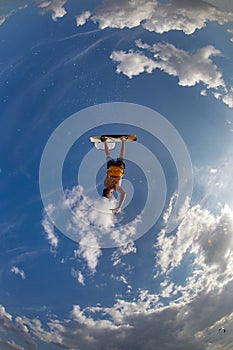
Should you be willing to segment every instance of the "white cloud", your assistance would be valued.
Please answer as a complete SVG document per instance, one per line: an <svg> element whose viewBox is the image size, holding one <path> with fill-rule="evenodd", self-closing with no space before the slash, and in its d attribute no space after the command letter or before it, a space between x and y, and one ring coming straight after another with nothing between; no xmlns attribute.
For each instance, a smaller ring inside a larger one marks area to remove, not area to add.
<svg viewBox="0 0 233 350"><path fill-rule="evenodd" d="M173 30L179 30L183 31L187 35L193 34L197 29L201 29L206 26L206 22L217 22L221 25L228 22L233 21L233 13L223 12L201 0L196 1L190 0L173 0L164 5L158 5L151 18L147 19L143 26L147 30L156 32L161 34Z"/></svg>
<svg viewBox="0 0 233 350"><path fill-rule="evenodd" d="M41 223L45 233L46 233L46 238L48 241L51 247L51 251L54 252L58 246L59 241L54 231L54 226L47 214L44 214L44 217ZM46 212L52 215L54 208L52 205L50 205L46 208Z"/></svg>
<svg viewBox="0 0 233 350"><path fill-rule="evenodd" d="M181 265L182 261L187 254L193 257L193 274L188 277L184 288L178 290L187 297L192 295L191 290L199 291L221 290L227 284L233 280L233 260L231 253L233 246L233 212L227 205L223 207L218 215L213 215L208 210L200 208L200 205L196 205L188 211L183 221L178 228L177 233L171 236L166 236L165 232L161 232L158 238L157 246L158 250L157 257L157 268L160 268L162 275L167 275L172 271Z"/></svg>
<svg viewBox="0 0 233 350"><path fill-rule="evenodd" d="M83 286L85 285L85 280L84 276L81 271L78 271L73 268L72 267L71 273L74 278Z"/></svg>
<svg viewBox="0 0 233 350"><path fill-rule="evenodd" d="M233 108L233 87L231 87L229 91L228 90L227 94L223 95L222 97L222 101L231 108Z"/></svg>
<svg viewBox="0 0 233 350"><path fill-rule="evenodd" d="M95 22L98 22L101 29L108 27L117 28L133 28L142 25L146 30L155 32L161 34L173 30L180 30L188 35L192 34L198 29L204 28L208 22L217 22L221 25L233 21L233 13L222 11L204 1L198 0L195 1L191 0L175 0L162 4L157 1L147 0L129 1L131 0L105 0L102 5L97 7L94 11L94 15L90 18Z"/></svg>
<svg viewBox="0 0 233 350"><path fill-rule="evenodd" d="M145 52L130 50L128 52L122 51L113 51L110 57L113 61L118 63L116 70L117 74L122 73L130 79L144 72L151 73L156 69L158 69L170 75L178 78L178 84L182 86L194 86L198 84L203 84L206 88L201 90L200 95L207 96L207 90L213 91L213 95L216 99L220 99L231 108L233 108L233 87L228 91L224 80L221 73L213 62L212 57L221 54L221 52L210 45L199 49L192 53L177 48L173 45L169 43L158 43L151 46L138 40L136 42L139 49L146 50ZM150 56L152 52L153 57Z"/></svg>
<svg viewBox="0 0 233 350"><path fill-rule="evenodd" d="M66 11L64 7L63 7L67 1L68 0L53 0L47 1L41 0L37 0L37 4L38 8L40 8L42 12L42 14L45 14L47 12L52 12L52 18L55 22L58 18L61 18L65 16L67 12Z"/></svg>
<svg viewBox="0 0 233 350"><path fill-rule="evenodd" d="M116 72L125 74L128 78L133 78L133 76L139 75L139 74L144 72L151 73L154 69L158 67L156 62L140 52L135 52L131 50L127 53L123 51L113 51L110 57L114 62L120 62L117 66Z"/></svg>
<svg viewBox="0 0 233 350"><path fill-rule="evenodd" d="M118 246L119 247L133 246L133 241L137 235L137 225L141 220L140 215L127 225L121 225L121 216L115 216L110 209L116 207L116 199L109 200L105 198L91 198L85 195L83 188L80 186L76 186L69 190L65 191L64 197L60 204L54 205L49 205L46 209L47 213L42 222L45 231L48 239L53 248L57 248L58 240L54 233L54 227L47 215L47 214L51 217L53 222L56 222L55 215L61 215L61 209L68 208L71 210L72 214L65 224L66 230L74 241L79 242L79 247L75 252L76 256L80 256L86 261L88 266L92 273L95 273L99 258L102 254L101 248Z"/></svg>
<svg viewBox="0 0 233 350"><path fill-rule="evenodd" d="M12 320L12 316L7 312L6 311L5 307L4 306L0 304L0 318L6 320L6 321L10 321Z"/></svg>
<svg viewBox="0 0 233 350"><path fill-rule="evenodd" d="M81 14L82 15L76 16L76 22L77 26L81 26L85 24L90 17L91 16L91 12L90 11L86 11Z"/></svg>
<svg viewBox="0 0 233 350"><path fill-rule="evenodd" d="M163 220L165 225L167 224L171 215L174 205L175 202L178 195L176 192L175 192L170 199L169 204L167 210L166 209L163 215Z"/></svg>
<svg viewBox="0 0 233 350"><path fill-rule="evenodd" d="M229 284L233 282L233 259L231 253L233 249L233 204L232 193L233 189L232 180L232 151L227 153L222 161L217 161L215 165L195 170L196 184L196 190L201 193L200 204L190 207L178 228L176 233L172 235L167 235L165 230L160 231L157 242L156 263L155 269L156 273L155 279L159 276L164 278L164 282L161 283L161 296L168 295L175 298L175 302L188 301L199 295L213 291L220 293ZM184 260L186 265L191 267L183 282L177 285L168 283L178 268L184 265Z"/></svg>
<svg viewBox="0 0 233 350"><path fill-rule="evenodd" d="M127 255L131 253L136 253L137 251L137 249L135 243L132 241L131 241L115 250L112 255L113 266L116 266L121 263L121 257Z"/></svg>
<svg viewBox="0 0 233 350"><path fill-rule="evenodd" d="M11 269L11 273L16 274L14 275L18 275L24 280L26 277L25 273L24 271L19 269L17 266L13 266Z"/></svg>
<svg viewBox="0 0 233 350"><path fill-rule="evenodd" d="M211 46L210 45L197 50L194 54L190 54L186 51L177 48L173 45L168 43L164 44L158 43L151 46L147 44L143 44L140 40L135 41L139 48L148 50L153 53L153 60L141 53L130 51L128 54L122 51L114 52L111 56L112 59L120 63L117 67L117 73L121 72L130 77L137 75L145 71L151 73L153 69L157 68L169 74L179 78L179 85L186 86L193 86L199 83L203 83L208 89L212 88L223 87L225 86L221 73L217 70L217 66L214 65L210 57L216 55L220 55L220 51Z"/></svg>
<svg viewBox="0 0 233 350"><path fill-rule="evenodd" d="M233 325L233 314L229 307L232 298L233 276L233 259L231 255L233 247L233 212L228 206L224 206L218 214L214 215L197 205L190 208L178 229L176 234L167 236L161 232L157 244L157 268L161 271L159 278L161 290L159 294L151 293L147 290L139 290L138 296L129 301L118 298L111 307L90 306L83 309L78 305L74 305L69 319L64 320L50 319L44 327L39 319L29 319L25 317L18 317L14 319L2 306L0 310L0 318L4 319L8 329L13 329L15 323L18 333L26 334L37 342L48 344L55 344L61 347L75 348L78 343L80 348L103 349L126 349L130 348L152 350L156 342L158 348L169 350L176 348L180 350L206 350L210 345L210 332L211 334L211 349L218 349L219 339L215 336L220 324L230 329ZM169 274L174 273L187 253L193 256L192 268L184 282L179 284L170 278ZM79 283L84 283L82 274L77 271L73 270L73 275L79 279ZM122 275L115 278L128 285L127 276ZM160 298L173 299L166 307L161 303ZM227 350L231 345L230 337L222 349ZM125 254L134 249L132 244L125 248ZM219 172L210 170L216 168L210 167L208 172L215 176ZM118 254L123 254L123 250L118 249Z"/></svg>
<svg viewBox="0 0 233 350"><path fill-rule="evenodd" d="M119 349L152 350L156 347L165 350L177 349L182 350L199 350L218 349L221 341L217 332L220 325L224 325L227 329L231 329L233 325L233 314L229 308L229 304L232 298L232 283L225 286L222 292L218 294L214 291L208 293L204 292L197 298L192 299L188 302L172 303L168 306L162 306L157 295L151 294L146 290L141 290L137 298L132 301L126 301L119 298L112 307L90 306L83 309L78 305L74 305L69 319L64 320L50 319L44 327L39 319L31 319L24 317L17 319L9 318L8 323L8 329L14 327L20 337L20 327L16 328L14 324L18 326L25 325L30 331L30 336L35 341L46 345L53 344L63 348L76 349L78 344L81 349L103 350L112 349ZM223 350L229 349L232 342L230 335L221 348ZM98 319L96 315L102 315Z"/></svg>
<svg viewBox="0 0 233 350"><path fill-rule="evenodd" d="M101 248L98 245L98 243L94 235L90 234L91 233L87 234L80 242L80 244L79 249L75 250L75 257L82 257L86 262L88 266L88 267L93 274L94 272L95 274L99 259L102 254ZM94 244L94 247L88 245L90 244Z"/></svg>
<svg viewBox="0 0 233 350"><path fill-rule="evenodd" d="M204 90L201 90L200 94L203 96L207 96L207 92L206 89L202 89Z"/></svg>
<svg viewBox="0 0 233 350"><path fill-rule="evenodd" d="M1 15L0 18L0 25L2 25L10 15L11 14L7 14L5 15Z"/></svg>
<svg viewBox="0 0 233 350"><path fill-rule="evenodd" d="M105 0L102 5L97 7L93 16L92 15L92 20L99 23L99 28L103 29L107 27L118 28L126 28L124 27L132 28L140 25L141 22L151 17L152 14L157 4L157 0L139 0L135 1L125 0Z"/></svg>

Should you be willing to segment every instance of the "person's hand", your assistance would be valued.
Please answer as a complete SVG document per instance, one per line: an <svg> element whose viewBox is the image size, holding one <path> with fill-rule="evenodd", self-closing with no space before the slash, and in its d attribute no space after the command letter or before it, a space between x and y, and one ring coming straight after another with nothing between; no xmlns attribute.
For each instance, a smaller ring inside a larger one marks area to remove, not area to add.
<svg viewBox="0 0 233 350"><path fill-rule="evenodd" d="M122 136L121 139L122 142L124 142L128 139L127 138L126 136Z"/></svg>
<svg viewBox="0 0 233 350"><path fill-rule="evenodd" d="M115 214L119 213L121 210L121 208L114 208L116 209L111 209L112 213Z"/></svg>

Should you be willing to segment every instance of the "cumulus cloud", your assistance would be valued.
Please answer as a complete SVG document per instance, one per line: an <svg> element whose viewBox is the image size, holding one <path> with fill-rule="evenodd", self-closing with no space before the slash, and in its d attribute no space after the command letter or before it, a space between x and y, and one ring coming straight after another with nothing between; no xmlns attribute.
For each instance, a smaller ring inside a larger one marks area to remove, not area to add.
<svg viewBox="0 0 233 350"><path fill-rule="evenodd" d="M42 221L42 225L47 235L47 238L53 248L57 248L58 240L54 233L54 227L48 216L56 223L56 215L62 215L61 210L65 208L69 208L72 214L65 224L66 233L75 241L79 243L79 247L75 252L75 257L82 257L86 262L91 272L95 274L99 259L102 254L102 248L111 247L125 247L137 238L137 225L141 220L140 215L126 225L121 225L121 216L115 216L110 209L117 206L117 202L115 199L109 200L105 198L91 198L84 193L84 189L80 186L75 186L70 190L66 190L63 198L60 204L50 204L46 209L47 213Z"/></svg>
<svg viewBox="0 0 233 350"><path fill-rule="evenodd" d="M28 332L28 328L24 325L17 322L22 319L18 315L15 319L8 313L3 305L0 305L0 333L3 337L3 339L0 338L0 342L1 348L21 350L21 349L36 350L37 346L35 342Z"/></svg>
<svg viewBox="0 0 233 350"><path fill-rule="evenodd" d="M168 43L158 43L151 46L138 40L136 43L139 48L153 53L153 59L147 57L144 53L131 51L127 53L123 51L118 52L114 51L111 56L111 59L119 63L117 66L117 73L122 73L126 75L130 78L143 72L151 73L155 68L162 70L170 75L178 77L179 81L178 84L182 86L193 86L199 83L203 83L208 88L226 87L221 73L217 70L217 66L211 61L211 56L219 55L220 51L209 45L203 48L199 49L193 54L177 48L173 45Z"/></svg>
<svg viewBox="0 0 233 350"><path fill-rule="evenodd" d="M91 305L83 309L78 305L74 305L68 320L49 319L45 327L39 319L31 319L24 317L13 318L2 306L0 310L0 316L7 325L8 329L17 329L18 333L23 332L33 337L34 341L49 344L55 344L61 347L74 348L79 344L80 348L103 349L113 349L118 348L122 350L132 348L138 350L142 349L153 350L155 345L165 350L178 349L202 350L218 348L220 340L217 336L218 329L220 324L230 328L233 324L233 314L229 307L232 298L233 278L233 258L231 253L233 248L233 211L228 205L224 205L218 213L214 214L198 205L190 206L190 207L176 233L168 235L164 232L159 233L157 244L157 251L156 270L161 272L156 277L160 284L160 292L152 293L144 289L138 290L138 295L130 300L116 299L112 306ZM182 282L176 282L170 278L188 255L193 258L192 268ZM129 244L123 248L119 248L115 255L116 259L127 253L134 251L134 244ZM84 283L83 277L80 271L73 270L73 275L79 279L79 283ZM118 280L129 286L127 276L121 275ZM219 173L217 168L210 167L209 171L214 177ZM223 350L227 350L232 343L229 337ZM89 265L92 269L96 267L96 262ZM165 299L172 300L164 305ZM172 199L168 207L172 207Z"/></svg>
<svg viewBox="0 0 233 350"><path fill-rule="evenodd" d="M170 75L178 78L178 84L182 86L194 86L200 83L206 87L200 91L201 96L206 96L208 90L211 91L214 97L221 100L232 109L233 107L233 88L227 88L221 72L219 71L217 66L213 61L212 56L221 55L220 51L210 45L204 47L196 50L196 52L192 53L179 49L172 44L168 43L157 43L153 45L149 45L137 39L136 44L141 51L129 50L128 52L122 51L113 51L110 57L113 61L117 63L116 71L119 75L121 73L125 75L130 79L144 72L151 73L156 69L158 69ZM154 57L150 57L152 53Z"/></svg>
<svg viewBox="0 0 233 350"><path fill-rule="evenodd" d="M11 273L12 273L19 276L24 280L26 277L25 273L24 271L19 269L17 266L13 266L11 269Z"/></svg>
<svg viewBox="0 0 233 350"><path fill-rule="evenodd" d="M131 28L138 26L143 21L150 18L157 4L157 0L140 0L134 1L126 0L105 0L102 5L97 7L93 16L92 15L92 20L99 23L99 28L103 29L107 27L118 28L122 29L126 27Z"/></svg>
<svg viewBox="0 0 233 350"><path fill-rule="evenodd" d="M233 211L229 206L225 205L218 215L213 215L208 210L200 208L200 204L190 208L183 221L180 225L175 235L167 236L163 230L158 237L157 248L156 269L161 271L161 275L166 277L180 267L184 258L192 260L192 273L186 277L184 284L177 285L173 285L172 295L180 295L180 300L190 301L193 297L197 297L203 293L207 293L214 290L219 293L230 283L233 281L233 259L231 254L233 247ZM166 287L164 286L161 293L167 292Z"/></svg>
<svg viewBox="0 0 233 350"><path fill-rule="evenodd" d="M156 32L161 34L173 30L179 30L183 31L187 35L193 34L197 29L201 29L206 26L206 22L217 22L221 25L228 22L233 21L233 14L219 10L215 7L210 5L205 2L200 0L196 1L190 0L175 0L168 2L164 5L158 5L152 16L146 20L143 26L147 30Z"/></svg>
<svg viewBox="0 0 233 350"><path fill-rule="evenodd" d="M67 1L68 0L52 0L48 1L42 0L37 0L37 5L41 10L42 14L44 14L47 12L52 12L52 18L55 22L58 18L61 18L65 16L67 12L66 11L64 7L63 7Z"/></svg>
<svg viewBox="0 0 233 350"><path fill-rule="evenodd" d="M80 24L84 24L86 20L86 16L98 24L101 29L109 27L122 29L125 28L133 28L140 25L148 31L162 34L174 30L178 30L182 31L187 35L193 34L196 30L204 28L209 22L216 22L221 25L232 22L233 20L233 12L229 12L223 11L201 0L191 1L193 0L174 0L163 3L156 1L129 1L106 0L94 10L92 16L88 10L78 17L80 20ZM142 49L148 49L150 53L132 50L126 51L121 50L112 52L110 58L117 63L116 72L125 74L130 79L144 72L151 73L156 69L159 69L170 75L174 76L178 78L178 84L182 86L193 86L197 84L204 84L205 89L200 92L203 97L207 95L207 89L218 89L218 91L213 91L213 96L220 100L231 108L233 108L232 88L227 88L221 73L213 62L212 57L222 53L211 45L199 49L194 53L189 53L183 50L177 48L171 44L158 43L152 46L139 44L138 40L138 46ZM154 57L150 56L153 51ZM231 28L227 30L231 33Z"/></svg>
<svg viewBox="0 0 233 350"><path fill-rule="evenodd" d="M128 51L130 52L120 51L113 51L110 57L114 62L118 62L119 64L117 66L116 72L125 74L130 79L137 75L144 72L151 73L154 69L158 68L158 67L155 61L147 57L147 56L140 52L135 52L132 50Z"/></svg>
<svg viewBox="0 0 233 350"><path fill-rule="evenodd" d="M72 221L68 223L68 227L67 228L70 233L76 234L82 247L81 252L84 246L88 246L94 248L103 248L111 246L123 246L134 240L136 234L137 224L141 221L140 216L137 217L131 222L126 225L121 225L121 217L113 215L111 209L117 206L117 202L114 198L110 200L102 197L100 198L92 198L86 195L83 188L80 186L76 186L71 189L66 191L63 205L72 209L73 216L72 217Z"/></svg>
<svg viewBox="0 0 233 350"><path fill-rule="evenodd" d="M116 28L133 28L142 25L146 30L155 32L161 34L173 30L179 30L188 35L193 34L196 30L204 28L207 22L217 22L221 25L233 21L233 14L230 12L224 12L209 4L204 1L198 0L175 0L165 3L161 3L157 1L147 0L132 1L128 0L105 0L102 5L96 8L92 17L91 18L93 21L98 23L100 28L103 29L107 27Z"/></svg>
<svg viewBox="0 0 233 350"><path fill-rule="evenodd" d="M82 15L76 16L76 22L77 26L81 26L85 24L88 19L90 18L91 14L91 12L90 11L86 11L81 14Z"/></svg>
<svg viewBox="0 0 233 350"><path fill-rule="evenodd" d="M141 290L136 298L131 301L119 299L110 307L90 306L83 309L78 305L74 305L70 314L70 318L65 320L50 319L44 327L39 319L30 319L26 317L19 317L13 318L10 314L7 320L8 329L14 328L20 337L20 330L24 326L30 331L29 335L36 343L53 344L65 348L74 349L78 346L82 349L120 349L151 350L157 347L166 350L176 349L183 350L202 350L218 348L221 342L218 333L219 325L224 325L228 329L232 328L233 322L233 314L229 308L229 304L232 298L232 283L228 283L218 295L215 291L205 292L188 302L182 301L165 306L160 303L158 295L152 294L147 290ZM227 350L232 343L230 336L220 349Z"/></svg>

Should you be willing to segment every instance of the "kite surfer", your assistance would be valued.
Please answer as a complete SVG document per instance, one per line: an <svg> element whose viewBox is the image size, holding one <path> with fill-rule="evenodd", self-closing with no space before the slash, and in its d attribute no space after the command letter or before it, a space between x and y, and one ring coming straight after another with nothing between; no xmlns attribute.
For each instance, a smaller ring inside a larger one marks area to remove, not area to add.
<svg viewBox="0 0 233 350"><path fill-rule="evenodd" d="M121 138L121 147L119 156L117 159L113 159L109 150L107 142L107 137L103 139L105 147L105 151L107 164L107 175L104 181L104 185L105 187L103 190L103 196L109 199L110 198L113 191L117 191L120 195L119 203L117 208L111 209L113 214L116 214L120 212L124 201L126 196L126 192L124 190L121 186L122 178L124 175L125 164L124 160L125 142L127 139L127 137L123 136Z"/></svg>

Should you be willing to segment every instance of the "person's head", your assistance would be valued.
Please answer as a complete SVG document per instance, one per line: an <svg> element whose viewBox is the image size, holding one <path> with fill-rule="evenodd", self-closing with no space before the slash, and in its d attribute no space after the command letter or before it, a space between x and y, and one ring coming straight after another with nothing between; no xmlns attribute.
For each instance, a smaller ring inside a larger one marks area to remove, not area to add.
<svg viewBox="0 0 233 350"><path fill-rule="evenodd" d="M103 191L102 195L104 196L102 197L110 198L111 195L114 189L112 188L107 187L109 188L104 188Z"/></svg>

